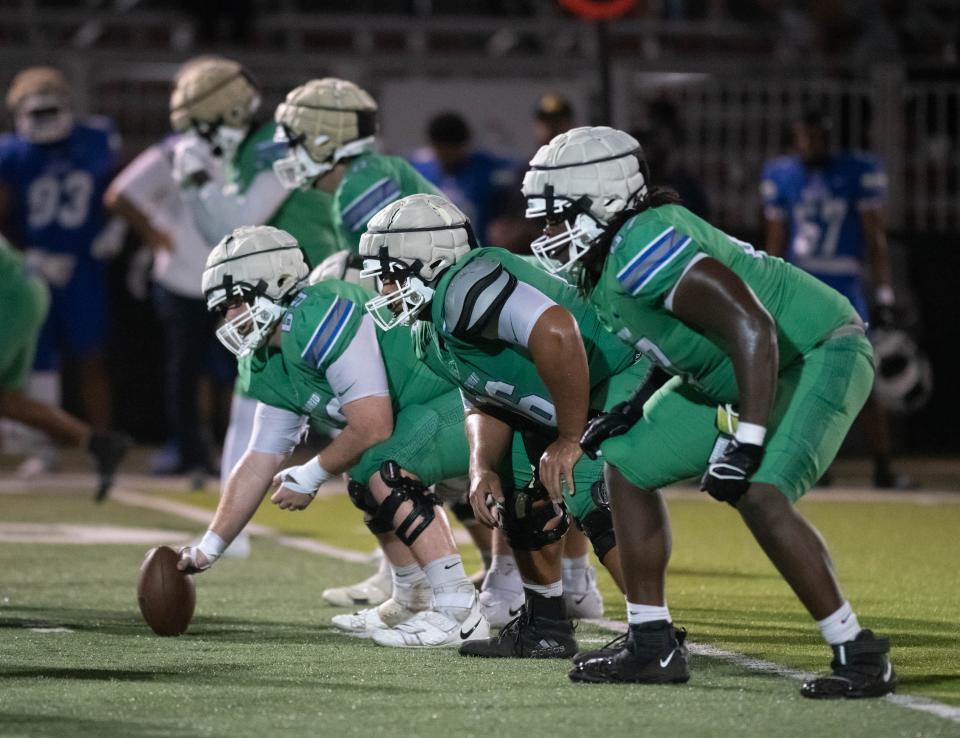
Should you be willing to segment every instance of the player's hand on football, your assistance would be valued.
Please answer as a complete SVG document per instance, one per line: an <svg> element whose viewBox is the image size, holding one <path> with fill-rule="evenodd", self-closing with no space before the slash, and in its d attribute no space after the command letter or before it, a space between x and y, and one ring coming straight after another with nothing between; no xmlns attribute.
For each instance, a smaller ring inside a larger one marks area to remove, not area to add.
<svg viewBox="0 0 960 738"><path fill-rule="evenodd" d="M740 498L749 489L750 479L760 466L764 455L764 446L740 442L733 440L729 444L723 454L710 464L701 482L701 489L719 501L726 502L735 507Z"/></svg>
<svg viewBox="0 0 960 738"><path fill-rule="evenodd" d="M183 547L179 551L179 559L177 563L177 569L186 573L191 574L200 573L212 567L213 561L208 558L198 546Z"/></svg>
<svg viewBox="0 0 960 738"><path fill-rule="evenodd" d="M504 500L499 474L489 469L470 473L470 484L469 499L477 520L488 527L493 528L499 526L499 520L490 502L496 505L502 504Z"/></svg>
<svg viewBox="0 0 960 738"><path fill-rule="evenodd" d="M578 439L560 437L547 447L540 459L539 466L539 479L555 502L560 502L565 492L572 495L576 492L574 480L573 468L583 453Z"/></svg>

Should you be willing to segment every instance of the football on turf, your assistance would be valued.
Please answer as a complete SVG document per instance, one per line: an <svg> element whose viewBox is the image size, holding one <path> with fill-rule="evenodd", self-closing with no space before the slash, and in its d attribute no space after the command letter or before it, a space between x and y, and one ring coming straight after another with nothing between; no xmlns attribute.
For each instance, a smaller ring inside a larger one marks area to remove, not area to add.
<svg viewBox="0 0 960 738"><path fill-rule="evenodd" d="M158 636L178 636L185 632L192 618L196 600L195 587L192 577L177 569L178 554L171 547L161 546L147 552L140 570L137 593L140 610L146 622Z"/></svg>

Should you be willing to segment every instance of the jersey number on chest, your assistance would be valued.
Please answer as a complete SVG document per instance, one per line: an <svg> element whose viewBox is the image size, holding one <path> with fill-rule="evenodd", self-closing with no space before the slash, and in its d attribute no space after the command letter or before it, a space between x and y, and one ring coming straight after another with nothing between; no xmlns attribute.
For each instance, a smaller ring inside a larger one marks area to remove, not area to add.
<svg viewBox="0 0 960 738"><path fill-rule="evenodd" d="M45 175L33 181L28 190L28 220L31 228L43 228L55 222L64 229L75 229L80 227L86 222L94 189L94 179L88 171L75 170L68 173L62 178L51 175Z"/></svg>

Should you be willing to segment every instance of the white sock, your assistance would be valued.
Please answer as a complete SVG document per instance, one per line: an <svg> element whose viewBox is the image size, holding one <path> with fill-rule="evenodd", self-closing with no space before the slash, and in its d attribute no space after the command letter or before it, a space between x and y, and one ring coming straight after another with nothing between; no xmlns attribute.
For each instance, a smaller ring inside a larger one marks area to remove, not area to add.
<svg viewBox="0 0 960 738"><path fill-rule="evenodd" d="M467 578L460 554L451 554L432 561L424 566L424 571L431 584L434 596L434 608L462 622L472 607L476 598L476 590L473 583Z"/></svg>
<svg viewBox="0 0 960 738"><path fill-rule="evenodd" d="M589 554L586 554L580 557L572 558L563 557L561 560L562 571L565 575L570 570L585 569L590 566L589 558Z"/></svg>
<svg viewBox="0 0 960 738"><path fill-rule="evenodd" d="M420 566L416 563L406 566L392 567L393 597L398 603L411 607L418 598L416 590L426 584L426 577Z"/></svg>
<svg viewBox="0 0 960 738"><path fill-rule="evenodd" d="M657 621L663 621L672 622L669 611L668 606L655 606L632 603L626 600L628 624L635 625Z"/></svg>
<svg viewBox="0 0 960 738"><path fill-rule="evenodd" d="M827 617L817 622L823 637L829 645L837 645L849 641L854 640L861 630L856 616L848 601L844 603L838 610Z"/></svg>
<svg viewBox="0 0 960 738"><path fill-rule="evenodd" d="M547 585L542 585L525 582L523 584L524 589L529 590L544 597L561 597L563 593L562 579Z"/></svg>

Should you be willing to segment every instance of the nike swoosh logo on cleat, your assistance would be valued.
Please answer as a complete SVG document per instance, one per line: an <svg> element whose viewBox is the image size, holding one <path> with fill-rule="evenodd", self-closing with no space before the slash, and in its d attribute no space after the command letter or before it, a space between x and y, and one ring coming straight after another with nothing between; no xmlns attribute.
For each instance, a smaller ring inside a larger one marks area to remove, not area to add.
<svg viewBox="0 0 960 738"><path fill-rule="evenodd" d="M457 566L459 562L457 562L452 564L443 566L445 570L447 570L451 569Z"/></svg>
<svg viewBox="0 0 960 738"><path fill-rule="evenodd" d="M480 623L478 619L468 631L464 632L463 628L460 629L460 635L461 639L466 639L476 630Z"/></svg>
<svg viewBox="0 0 960 738"><path fill-rule="evenodd" d="M671 663L672 659L676 652L676 648L670 652L669 656L665 659L660 659L659 662L661 668L665 668Z"/></svg>
<svg viewBox="0 0 960 738"><path fill-rule="evenodd" d="M584 601L587 595L586 594L574 600L575 604L579 605L580 604Z"/></svg>
<svg viewBox="0 0 960 738"><path fill-rule="evenodd" d="M892 663L888 661L886 665L882 680L884 682L889 682L892 676L893 669L892 668Z"/></svg>
<svg viewBox="0 0 960 738"><path fill-rule="evenodd" d="M508 608L508 610L509 616L513 617L520 613L523 608L521 607L516 609L510 608Z"/></svg>

